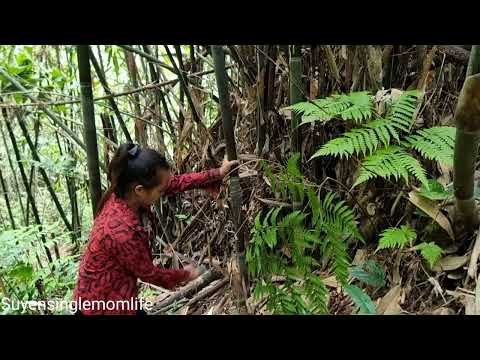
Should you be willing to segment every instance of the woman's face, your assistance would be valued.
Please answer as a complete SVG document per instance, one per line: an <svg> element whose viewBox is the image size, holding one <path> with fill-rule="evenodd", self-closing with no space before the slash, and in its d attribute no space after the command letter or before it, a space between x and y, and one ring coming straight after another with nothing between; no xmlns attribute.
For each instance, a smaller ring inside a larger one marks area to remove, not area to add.
<svg viewBox="0 0 480 360"><path fill-rule="evenodd" d="M161 198L168 186L170 179L171 174L169 170L165 169L158 169L157 175L160 179L160 183L156 187L149 189L144 188L143 186L139 185L135 187L135 192L139 201L140 205L144 207L148 207Z"/></svg>

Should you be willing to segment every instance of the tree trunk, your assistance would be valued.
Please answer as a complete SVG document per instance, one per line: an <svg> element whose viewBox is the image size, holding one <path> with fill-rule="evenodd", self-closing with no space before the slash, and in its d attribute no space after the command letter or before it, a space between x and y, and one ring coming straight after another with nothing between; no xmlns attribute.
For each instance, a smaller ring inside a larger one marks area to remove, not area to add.
<svg viewBox="0 0 480 360"><path fill-rule="evenodd" d="M233 289L235 293L239 312L246 312L246 302L248 285L247 284L247 274L245 260L245 247L243 233L241 230L243 215L241 211L242 200L242 196L238 173L238 170L234 170L230 175L230 191L232 199L232 209L233 217L238 236L235 245L234 256L232 263L233 274L232 272ZM212 46L212 53L214 61L215 72L219 96L224 133L227 148L228 160L236 160L237 156L230 102L225 64L224 52L221 46Z"/></svg>
<svg viewBox="0 0 480 360"><path fill-rule="evenodd" d="M87 163L89 175L89 183L91 199L92 209L94 215L96 214L96 210L102 194L99 166L99 161L96 132L94 108L89 58L89 49L88 45L77 45L77 51L79 74L81 93L83 121L84 123L84 140L86 145L87 155Z"/></svg>

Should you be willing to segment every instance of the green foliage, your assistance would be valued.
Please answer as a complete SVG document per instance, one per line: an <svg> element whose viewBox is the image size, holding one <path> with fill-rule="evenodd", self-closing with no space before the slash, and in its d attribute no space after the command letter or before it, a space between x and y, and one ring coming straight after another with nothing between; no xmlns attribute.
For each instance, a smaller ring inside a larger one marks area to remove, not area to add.
<svg viewBox="0 0 480 360"><path fill-rule="evenodd" d="M387 179L393 176L396 180L403 179L408 183L409 176L413 176L423 184L428 186L428 181L426 176L426 172L418 160L413 157L402 148L398 146L389 146L389 147L382 149L367 157L364 160L358 177L353 186L355 186L368 180L379 177Z"/></svg>
<svg viewBox="0 0 480 360"><path fill-rule="evenodd" d="M423 184L418 193L422 196L431 200L444 200L451 196L452 195L450 191L445 190L442 184L435 180L428 180L428 187L424 185Z"/></svg>
<svg viewBox="0 0 480 360"><path fill-rule="evenodd" d="M382 233L377 250L389 248L403 248L407 244L412 245L417 237L415 231L407 225L403 225L399 228L388 228ZM443 253L443 250L433 242L423 242L414 247L413 250L419 250L423 258L428 262L431 267L435 266L436 261L440 258Z"/></svg>
<svg viewBox="0 0 480 360"><path fill-rule="evenodd" d="M373 111L372 96L367 92L353 92L347 95L344 94L334 95L324 99L319 99L309 102L303 102L295 104L287 108L292 110L297 113L303 114L303 119L302 124L319 120L325 122L335 118L341 118L344 120L353 120L358 123L360 123L372 116Z"/></svg>
<svg viewBox="0 0 480 360"><path fill-rule="evenodd" d="M363 240L357 226L353 212L343 201L335 200L336 194L328 191L321 200L313 187L305 184L298 166L298 155L294 154L289 160L286 167L278 175L280 182L270 171L268 175L272 186L272 191L277 191L276 184L286 183L285 201L296 201L308 198L308 204L301 210L288 210L283 206L272 208L264 215L260 214L256 216L252 230L252 238L246 256L250 276L258 281L254 292L257 296L268 295L267 307L275 313L300 314L325 314L327 310L327 291L320 277L313 272L320 266L319 258L331 269L340 283L346 285L348 280L349 256L347 252L346 239L350 237ZM273 283L273 276L285 276L285 281L280 288ZM268 166L264 163L263 168L267 170Z"/></svg>
<svg viewBox="0 0 480 360"><path fill-rule="evenodd" d="M392 106L385 119L376 119L366 124L359 128L356 128L330 141L319 149L312 157L325 156L329 155L333 156L348 157L354 154L359 155L369 155L376 151L380 143L387 147L393 137L398 143L400 140L399 133L408 132L413 122L414 118L416 100L419 95L417 91L408 91L403 93L397 101ZM373 97L371 100L373 107Z"/></svg>
<svg viewBox="0 0 480 360"><path fill-rule="evenodd" d="M420 250L421 254L424 258L429 263L430 267L433 267L438 260L442 256L443 252L443 250L437 245L433 242L428 242L430 243L422 243L417 246L417 249Z"/></svg>
<svg viewBox="0 0 480 360"><path fill-rule="evenodd" d="M409 177L413 176L428 188L426 172L421 163L408 153L409 148L419 152L424 158L439 161L446 164L452 164L455 128L449 127L436 127L417 131L414 135L409 135L415 119L415 113L420 92L416 90L402 92L401 96L390 105L385 118L373 118L373 111L363 111L359 117L358 109L373 109L374 98L366 93L352 93L348 95L337 95L323 99L296 104L291 107L294 111L301 113L312 121L319 120L325 121L335 117L340 117L344 120L354 120L359 126L328 142L313 154L312 159L322 156L335 156L347 159L354 155L364 157L359 175L353 186L378 177L387 179L393 176L397 180L401 179L408 183ZM357 109L351 111L347 109ZM396 142L395 146L392 141Z"/></svg>
<svg viewBox="0 0 480 360"><path fill-rule="evenodd" d="M40 241L40 234L44 234L48 240L46 245L51 248L54 242L60 243L69 240L69 233L64 233L51 239L51 233L57 233L60 229L59 222L51 225L44 225L41 230L37 225L25 227L14 230L3 231L0 236L0 278L4 287L0 286L0 297L5 297L13 301L22 301L41 300L45 297L50 300L66 300L70 301L78 269L78 256L64 256L59 259L55 259L48 267L43 251L43 246ZM23 309L3 308L0 303L0 314L13 314L22 313ZM43 292L41 295L35 283L41 282L43 286ZM38 267L37 257L43 262L42 268ZM30 314L38 312L28 310ZM67 309L63 309L65 314Z"/></svg>
<svg viewBox="0 0 480 360"><path fill-rule="evenodd" d="M377 288L382 288L386 283L386 276L385 272L379 264L373 260L368 260L363 264L355 267L351 269L350 274L353 277L370 286Z"/></svg>
<svg viewBox="0 0 480 360"><path fill-rule="evenodd" d="M363 290L358 287L354 285L349 284L344 286L344 288L353 301L358 306L360 310L360 314L371 315L376 315L376 306L368 295Z"/></svg>
<svg viewBox="0 0 480 360"><path fill-rule="evenodd" d="M431 160L435 160L446 165L453 165L453 152L455 141L455 134L456 130L455 127L442 126L438 127L434 127L422 130L418 130L415 134L411 135L406 138L407 143L414 149L418 151L424 158Z"/></svg>
<svg viewBox="0 0 480 360"><path fill-rule="evenodd" d="M412 244L416 238L416 234L414 230L408 226L403 225L399 228L389 228L382 232L377 250L388 248L401 248L408 244Z"/></svg>

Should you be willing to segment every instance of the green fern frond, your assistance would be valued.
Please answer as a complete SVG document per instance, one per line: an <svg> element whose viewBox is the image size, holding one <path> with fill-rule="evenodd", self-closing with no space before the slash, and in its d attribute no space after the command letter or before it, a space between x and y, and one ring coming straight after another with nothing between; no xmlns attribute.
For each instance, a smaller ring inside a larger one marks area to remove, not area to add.
<svg viewBox="0 0 480 360"><path fill-rule="evenodd" d="M347 283L349 272L349 265L350 261L349 256L347 250L347 246L340 233L336 232L331 232L329 231L325 240L324 249L324 254L327 259L331 259L332 268L336 278L342 285Z"/></svg>
<svg viewBox="0 0 480 360"><path fill-rule="evenodd" d="M328 314L328 291L323 281L317 276L311 275L307 277L304 285L305 293L309 301L309 307L313 314Z"/></svg>
<svg viewBox="0 0 480 360"><path fill-rule="evenodd" d="M363 160L359 176L353 186L354 187L363 182L379 177L387 179L393 176L396 180L403 179L408 183L408 177L411 175L418 179L423 184L428 184L425 170L422 166L419 161L414 158L403 149L397 146L389 146L389 147L381 149L377 151Z"/></svg>
<svg viewBox="0 0 480 360"><path fill-rule="evenodd" d="M387 146L389 145L391 138L393 138L398 142L400 142L399 134L389 119L377 119L363 126L363 127L354 129L344 134L340 137L333 139L321 147L311 158L312 159L321 156L339 156L341 159L344 155L348 159L352 154L361 155L370 155L378 149L380 142Z"/></svg>
<svg viewBox="0 0 480 360"><path fill-rule="evenodd" d="M414 230L408 226L403 225L399 228L389 228L384 231L380 236L379 244L376 251L383 249L388 248L401 248L408 243L412 243L416 238L416 234Z"/></svg>
<svg viewBox="0 0 480 360"><path fill-rule="evenodd" d="M443 254L443 250L437 245L433 242L429 242L431 243L423 243L417 246L417 247L421 252L421 254L425 260L429 263L430 267L433 267L438 260L442 255Z"/></svg>
<svg viewBox="0 0 480 360"><path fill-rule="evenodd" d="M387 119L391 122L394 127L404 132L408 133L410 132L410 128L414 121L414 117L417 105L417 103L421 93L417 90L412 90L410 91L405 91L392 105L388 114Z"/></svg>
<svg viewBox="0 0 480 360"><path fill-rule="evenodd" d="M349 94L332 95L328 97L307 102L302 102L292 105L286 109L292 109L295 113L303 115L303 119L302 124L314 121L327 121L336 118L341 118L344 120L352 120L358 124L370 118L373 113L373 97L367 92L353 92Z"/></svg>
<svg viewBox="0 0 480 360"><path fill-rule="evenodd" d="M354 92L345 96L349 97L345 100L350 101L351 106L347 108L339 113L343 120L354 120L355 123L360 123L366 120L371 118L373 113L373 99L368 92Z"/></svg>
<svg viewBox="0 0 480 360"><path fill-rule="evenodd" d="M363 237L359 231L357 225L353 211L345 204L345 201L341 201L337 203L333 202L336 194L332 192L328 192L325 197L324 201L320 203L320 222L317 228L320 230L334 230L342 234L346 234L354 236L358 240L364 241Z"/></svg>
<svg viewBox="0 0 480 360"><path fill-rule="evenodd" d="M418 151L425 158L429 160L435 160L447 165L453 165L453 159L456 127L440 126L421 130L412 135L407 137L406 140L410 147Z"/></svg>

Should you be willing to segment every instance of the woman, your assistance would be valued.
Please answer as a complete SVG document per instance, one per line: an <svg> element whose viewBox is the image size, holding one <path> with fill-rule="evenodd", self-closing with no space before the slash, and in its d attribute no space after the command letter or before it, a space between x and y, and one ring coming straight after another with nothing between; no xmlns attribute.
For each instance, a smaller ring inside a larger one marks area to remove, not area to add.
<svg viewBox="0 0 480 360"><path fill-rule="evenodd" d="M170 176L170 167L165 158L153 149L141 149L136 145L130 143L121 145L110 162L108 173L111 186L100 201L96 214L88 245L81 262L77 285L74 291L74 299L80 314L139 314L138 309L129 304L136 303L137 291L137 279L169 289L199 277L200 271L190 264L181 269L163 269L153 266L149 243L156 237L157 219L150 209L152 204L162 196L166 196L196 188L206 187L222 179L238 161L224 161L222 167L206 171L175 176Z"/></svg>

